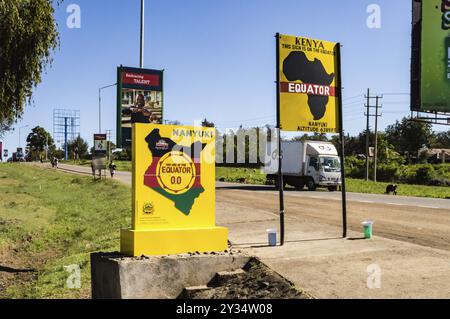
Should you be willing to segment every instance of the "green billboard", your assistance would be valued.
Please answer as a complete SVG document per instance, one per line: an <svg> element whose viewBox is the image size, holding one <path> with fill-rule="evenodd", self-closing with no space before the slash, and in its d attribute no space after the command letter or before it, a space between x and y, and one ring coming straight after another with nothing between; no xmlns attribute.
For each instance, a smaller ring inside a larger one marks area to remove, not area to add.
<svg viewBox="0 0 450 319"><path fill-rule="evenodd" d="M413 0L413 22L412 89L412 109L417 111L436 112L450 112L450 0L429 0L421 1Z"/></svg>

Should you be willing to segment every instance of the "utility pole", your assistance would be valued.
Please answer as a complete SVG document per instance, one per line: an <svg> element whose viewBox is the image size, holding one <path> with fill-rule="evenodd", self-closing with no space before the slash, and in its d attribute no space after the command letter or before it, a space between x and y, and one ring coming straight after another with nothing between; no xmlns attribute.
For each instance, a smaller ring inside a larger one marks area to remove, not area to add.
<svg viewBox="0 0 450 319"><path fill-rule="evenodd" d="M378 113L378 109L380 108L379 103L379 99L383 97L379 96L370 96L370 90L368 88L366 97L367 101L365 106L366 110L365 115L367 119L366 122L366 181L370 180L369 179L369 174L370 160L369 162L370 154L370 117L376 117L375 126L375 146L377 143L377 124L378 124L377 120L380 115ZM374 164L374 171L375 169L374 177L374 181L376 181L376 164L377 166L376 159L376 152L375 150L374 159L375 157ZM370 114L370 108L376 108L376 114ZM372 99L376 99L376 105L370 105ZM376 145L375 148L376 149Z"/></svg>
<svg viewBox="0 0 450 319"><path fill-rule="evenodd" d="M375 122L375 139L374 158L374 182L378 181L377 180L377 163L378 147L377 142L378 144L378 117L382 116L380 115L378 111L381 107L379 104L379 99L383 97L377 96L376 97L376 104L375 109L376 107Z"/></svg>
<svg viewBox="0 0 450 319"><path fill-rule="evenodd" d="M369 131L369 127L370 123L369 124L370 110L370 90L368 87L367 92L367 102L366 107L367 109L365 114L367 119L366 126L366 160L365 158L366 164L366 181L370 180L369 179L369 135L370 135Z"/></svg>
<svg viewBox="0 0 450 319"><path fill-rule="evenodd" d="M145 17L145 13L144 15L145 7L145 0L141 0L141 16L140 35L140 68L143 68L144 66L144 31L145 23L144 25Z"/></svg>
<svg viewBox="0 0 450 319"><path fill-rule="evenodd" d="M98 133L102 134L101 127L101 101L102 103L101 95L101 91L107 88L112 87L117 85L117 83L116 83L109 85L101 87L100 87L98 91L99 95L99 105L98 110L99 116L98 114L99 128Z"/></svg>
<svg viewBox="0 0 450 319"><path fill-rule="evenodd" d="M64 158L67 162L68 158L68 138L67 121L68 117L65 117L64 120L64 137L65 145Z"/></svg>

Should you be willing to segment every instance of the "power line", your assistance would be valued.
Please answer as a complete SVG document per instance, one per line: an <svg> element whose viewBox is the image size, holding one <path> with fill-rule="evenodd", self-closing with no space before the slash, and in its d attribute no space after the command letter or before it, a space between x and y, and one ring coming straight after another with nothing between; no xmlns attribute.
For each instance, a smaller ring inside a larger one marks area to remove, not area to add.
<svg viewBox="0 0 450 319"><path fill-rule="evenodd" d="M351 102L347 103L344 103L343 106L349 106L357 104L361 104L364 103L364 100L361 99L361 100Z"/></svg>
<svg viewBox="0 0 450 319"><path fill-rule="evenodd" d="M345 113L345 111L354 110L360 109L361 105L365 104L363 103L356 105L345 108L344 111Z"/></svg>
<svg viewBox="0 0 450 319"><path fill-rule="evenodd" d="M392 96L405 95L410 96L410 93L384 93L382 94L388 96Z"/></svg>
<svg viewBox="0 0 450 319"><path fill-rule="evenodd" d="M353 97L344 98L343 101L350 100L356 98L364 96L360 94L361 95L351 96Z"/></svg>

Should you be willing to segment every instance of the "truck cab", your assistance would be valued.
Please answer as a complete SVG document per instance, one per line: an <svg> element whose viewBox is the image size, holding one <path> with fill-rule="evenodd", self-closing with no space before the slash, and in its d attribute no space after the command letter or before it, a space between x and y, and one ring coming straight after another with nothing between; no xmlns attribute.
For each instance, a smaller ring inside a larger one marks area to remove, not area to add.
<svg viewBox="0 0 450 319"><path fill-rule="evenodd" d="M310 177L312 179L305 183L309 189L314 190L318 186L323 187L327 187L331 191L335 191L340 184L341 173L341 169L340 158L336 155L313 155L311 156L307 156L307 163L308 161L307 171L305 175ZM315 183L312 184L311 180Z"/></svg>
<svg viewBox="0 0 450 319"><path fill-rule="evenodd" d="M341 162L336 149L332 143L312 141L305 141L305 152L306 156L305 161L305 171L304 175L311 177L314 184L313 186L310 180L310 185L307 185L309 189L314 189L318 186L322 187L326 187L330 190L336 190L341 183L340 179L341 177Z"/></svg>

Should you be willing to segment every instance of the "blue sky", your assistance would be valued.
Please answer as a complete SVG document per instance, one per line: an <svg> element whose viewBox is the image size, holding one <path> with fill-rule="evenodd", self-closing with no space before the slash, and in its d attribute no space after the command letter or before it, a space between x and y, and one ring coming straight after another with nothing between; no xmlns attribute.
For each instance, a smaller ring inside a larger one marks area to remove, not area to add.
<svg viewBox="0 0 450 319"><path fill-rule="evenodd" d="M146 0L145 68L165 69L165 119L178 120L185 124L191 124L206 117L221 128L275 124L275 32L342 42L342 71L344 91L344 129L351 134L356 134L365 128L363 95L369 87L376 93L409 93L411 8L411 0L349 0L343 1L325 0ZM52 117L54 108L77 109L81 111L81 136L92 145L92 134L98 132L98 88L116 82L116 67L120 65L137 67L139 63L139 22L140 0L66 0L57 10L56 14L62 44L54 55L54 62L35 91L33 106L27 106L23 119L15 127L27 126L21 133L22 147L31 128L39 124L53 133ZM383 116L380 120L380 129L409 114L409 95L386 95L383 101ZM111 129L115 139L116 97L115 87L102 92L102 129ZM81 7L81 29L70 29L66 26L67 8L73 2ZM369 14L366 10L371 3L381 6L381 29L369 29L365 23ZM11 150L18 146L19 139L17 130L6 135L3 147Z"/></svg>

